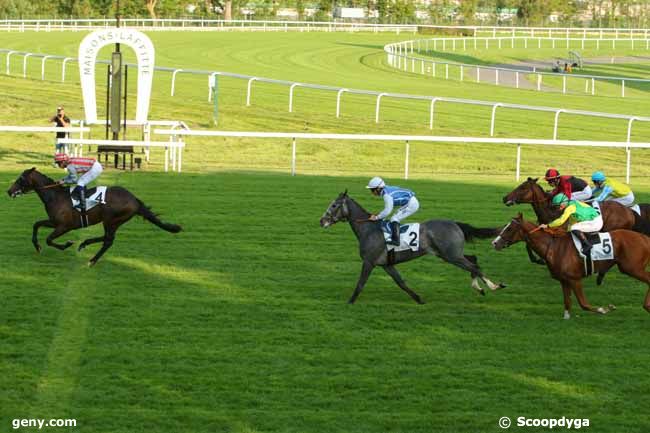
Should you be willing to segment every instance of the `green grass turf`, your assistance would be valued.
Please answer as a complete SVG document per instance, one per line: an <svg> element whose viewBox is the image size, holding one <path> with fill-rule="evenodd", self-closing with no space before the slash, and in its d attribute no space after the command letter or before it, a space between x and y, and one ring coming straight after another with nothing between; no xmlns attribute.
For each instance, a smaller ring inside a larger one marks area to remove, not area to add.
<svg viewBox="0 0 650 433"><path fill-rule="evenodd" d="M409 284L428 302L423 306L416 305L378 269L355 306L346 305L360 268L355 238L345 223L322 231L317 221L331 199L344 188L371 210L380 206L362 187L365 178L298 176L235 173L187 174L177 178L162 174L109 172L103 180L129 188L168 220L184 225L185 231L175 237L137 219L120 229L114 246L96 268L84 267L96 247L80 253L47 248L38 256L30 244L31 221L43 216L35 195L13 200L1 197L3 261L2 346L2 396L0 423L7 431L10 419L21 417L69 417L78 419L80 432L182 431L411 432L495 431L500 416L590 417L594 432L643 431L650 427L637 411L647 403L648 380L643 368L647 355L647 314L641 307L646 287L613 271L601 288L587 281L586 292L593 304L615 303L620 309L606 317L582 313L569 322L562 320L561 290L544 268L527 263L522 245L496 254L485 240L467 246L467 252L477 255L488 277L508 283L508 288L481 298L473 292L467 274L430 257L398 266ZM511 184L413 181L400 183L416 190L423 204L417 218L451 218L483 227L502 224L516 212L498 203ZM96 235L98 228L65 236L77 240ZM4 185L15 174L2 172Z"/></svg>
<svg viewBox="0 0 650 433"><path fill-rule="evenodd" d="M12 418L76 418L81 432L482 432L497 431L500 416L590 418L593 432L646 432L650 427L641 410L647 406L648 316L641 306L646 287L614 271L602 287L588 280L585 291L593 304L615 303L620 309L606 317L582 313L572 320L563 322L561 289L544 268L528 264L522 245L496 254L485 240L467 246L467 252L477 255L488 277L508 283L508 289L481 298L472 291L468 275L434 258L424 258L398 267L407 281L428 303L418 307L378 269L355 306L345 305L361 269L355 239L345 224L322 231L317 222L330 201L345 188L369 210L381 207L362 187L371 173L416 190L422 205L416 219L449 218L480 226L502 225L523 208L504 208L500 198L514 186L514 148L505 146L458 146L411 144L411 181L399 181L403 168L403 144L298 142L298 177L288 177L290 142L192 139L185 154L186 174L163 174L159 151L141 172L105 171L101 183L126 186L168 221L182 224L186 231L174 236L136 218L121 229L113 247L95 268L84 267L97 246L80 253L47 248L38 256L29 242L32 222L45 216L35 195L11 201L6 194L0 197L2 280L0 367L0 429L9 431ZM441 95L638 114L648 112L645 100L547 94L433 80L394 71L385 64L382 44L413 35L331 34L153 34L159 65L226 70L284 79L408 93ZM252 107L245 107L245 83L224 79L220 84L220 129L428 134L426 105L387 101L380 125L374 125L374 99L346 95L342 119L334 119L335 95L297 91L296 113L287 114L288 89L256 83ZM57 69L52 67L50 81L0 76L0 124L43 124L56 105L63 102L73 118L82 112L78 84L56 84ZM549 164L585 176L598 167L620 178L624 173L624 151L524 147L522 175L541 175ZM169 75L157 75L151 117L186 120L193 128L214 128L203 79L179 79L176 98L169 97ZM48 166L53 145L50 134L4 135L0 147L0 184L8 187L23 169L34 166L55 177L62 174ZM0 46L73 56L83 33L2 34ZM485 134L489 125L489 110L440 105L434 134ZM498 113L497 135L550 137L553 117ZM616 139L624 138L626 123L573 118L560 131L561 138ZM650 173L646 151L633 151L633 185L640 201L650 202ZM100 234L98 227L64 236L77 241ZM635 124L634 140L649 140L650 128ZM40 77L40 65L32 64L29 76Z"/></svg>

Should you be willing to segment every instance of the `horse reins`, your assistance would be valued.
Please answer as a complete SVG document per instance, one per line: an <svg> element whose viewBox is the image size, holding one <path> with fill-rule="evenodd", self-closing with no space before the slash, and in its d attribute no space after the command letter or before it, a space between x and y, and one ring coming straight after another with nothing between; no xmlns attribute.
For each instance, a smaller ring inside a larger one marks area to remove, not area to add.
<svg viewBox="0 0 650 433"><path fill-rule="evenodd" d="M36 192L36 190L41 190L50 189L58 186L62 186L62 185L58 183L53 183L55 184L51 184L41 187L35 187L31 190L26 192L20 192L24 195L32 192Z"/></svg>

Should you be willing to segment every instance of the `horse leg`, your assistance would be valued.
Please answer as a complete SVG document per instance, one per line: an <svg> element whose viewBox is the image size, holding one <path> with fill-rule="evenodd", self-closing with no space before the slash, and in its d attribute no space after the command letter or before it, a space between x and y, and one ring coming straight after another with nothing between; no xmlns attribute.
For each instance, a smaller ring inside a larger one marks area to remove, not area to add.
<svg viewBox="0 0 650 433"><path fill-rule="evenodd" d="M568 281L572 288L580 305L583 310L602 314L606 314L613 310L617 309L615 306L610 304L608 307L595 307L591 306L583 292L582 283L579 279L575 281Z"/></svg>
<svg viewBox="0 0 650 433"><path fill-rule="evenodd" d="M353 304L357 298L360 294L370 275L374 267L371 263L364 261L362 267L361 274L355 289L353 293L348 302L349 304Z"/></svg>
<svg viewBox="0 0 650 433"><path fill-rule="evenodd" d="M414 300L419 304L424 304L419 295L409 288L403 280L401 276L397 270L394 266L384 266L384 270L390 275L399 287L403 290Z"/></svg>
<svg viewBox="0 0 650 433"><path fill-rule="evenodd" d="M561 283L563 292L564 300L564 305L565 309L564 314L564 319L566 320L570 319L571 315L570 314L572 301L571 298L571 286L568 282L563 280Z"/></svg>
<svg viewBox="0 0 650 433"><path fill-rule="evenodd" d="M646 272L643 265L635 268L627 267L628 263L624 264L620 263L618 265L620 271L640 281L644 282L650 287L650 273ZM650 313L650 288L647 293L644 304L644 309Z"/></svg>
<svg viewBox="0 0 650 433"><path fill-rule="evenodd" d="M103 238L103 245L93 258L89 259L88 266L94 266L96 263L102 256L112 245L114 241L115 237L116 229L115 227L104 224L105 234Z"/></svg>
<svg viewBox="0 0 650 433"><path fill-rule="evenodd" d="M479 280L482 276L481 272L477 265L473 263L469 260L463 255L458 257L448 257L444 255L440 254L441 258L449 263L458 267L470 273L472 278L472 282L471 285L473 289L477 290L480 294L484 296L485 292L483 288L479 285Z"/></svg>
<svg viewBox="0 0 650 433"><path fill-rule="evenodd" d="M40 253L42 249L38 241L38 232L39 228L44 226L47 227L54 227L54 223L52 222L48 219L49 220L44 220L38 221L33 225L33 229L32 242L36 250Z"/></svg>
<svg viewBox="0 0 650 433"><path fill-rule="evenodd" d="M546 264L544 260L540 258L537 257L531 247L527 244L526 245L526 250L528 254L530 262L533 263L537 264L544 265Z"/></svg>
<svg viewBox="0 0 650 433"><path fill-rule="evenodd" d="M93 244L94 243L103 242L105 238L106 237L102 236L100 237L90 238L85 240L79 245L78 250L79 252L89 245Z"/></svg>
<svg viewBox="0 0 650 433"><path fill-rule="evenodd" d="M74 242L70 240L63 244L58 244L52 241L61 236L71 230L71 228L62 226L56 226L51 234L46 238L46 242L48 246L54 247L60 250L64 250L71 246Z"/></svg>

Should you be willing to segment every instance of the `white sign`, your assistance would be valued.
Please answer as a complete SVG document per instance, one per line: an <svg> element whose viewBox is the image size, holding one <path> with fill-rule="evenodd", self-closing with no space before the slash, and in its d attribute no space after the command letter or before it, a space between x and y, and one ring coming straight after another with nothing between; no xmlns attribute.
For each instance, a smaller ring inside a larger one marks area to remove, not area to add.
<svg viewBox="0 0 650 433"><path fill-rule="evenodd" d="M136 122L145 124L147 120L153 79L155 52L153 45L148 36L136 30L130 29L113 28L93 32L84 38L79 48L79 67L85 111L85 121L89 124L97 123L97 112L95 66L98 53L103 46L118 43L130 46L135 52L138 63Z"/></svg>

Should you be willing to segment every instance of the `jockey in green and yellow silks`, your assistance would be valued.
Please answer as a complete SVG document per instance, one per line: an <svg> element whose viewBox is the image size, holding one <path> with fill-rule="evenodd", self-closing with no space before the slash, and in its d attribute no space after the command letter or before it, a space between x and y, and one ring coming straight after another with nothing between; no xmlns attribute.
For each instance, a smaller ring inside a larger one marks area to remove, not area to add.
<svg viewBox="0 0 650 433"><path fill-rule="evenodd" d="M569 200L565 194L561 193L553 197L552 204L559 207L563 211L562 215L547 225L542 223L541 228L552 227L559 227L569 220L570 224L569 230L577 236L583 243L582 253L588 256L592 246L583 233L599 232L603 226L603 220L599 211L584 203L576 200Z"/></svg>

